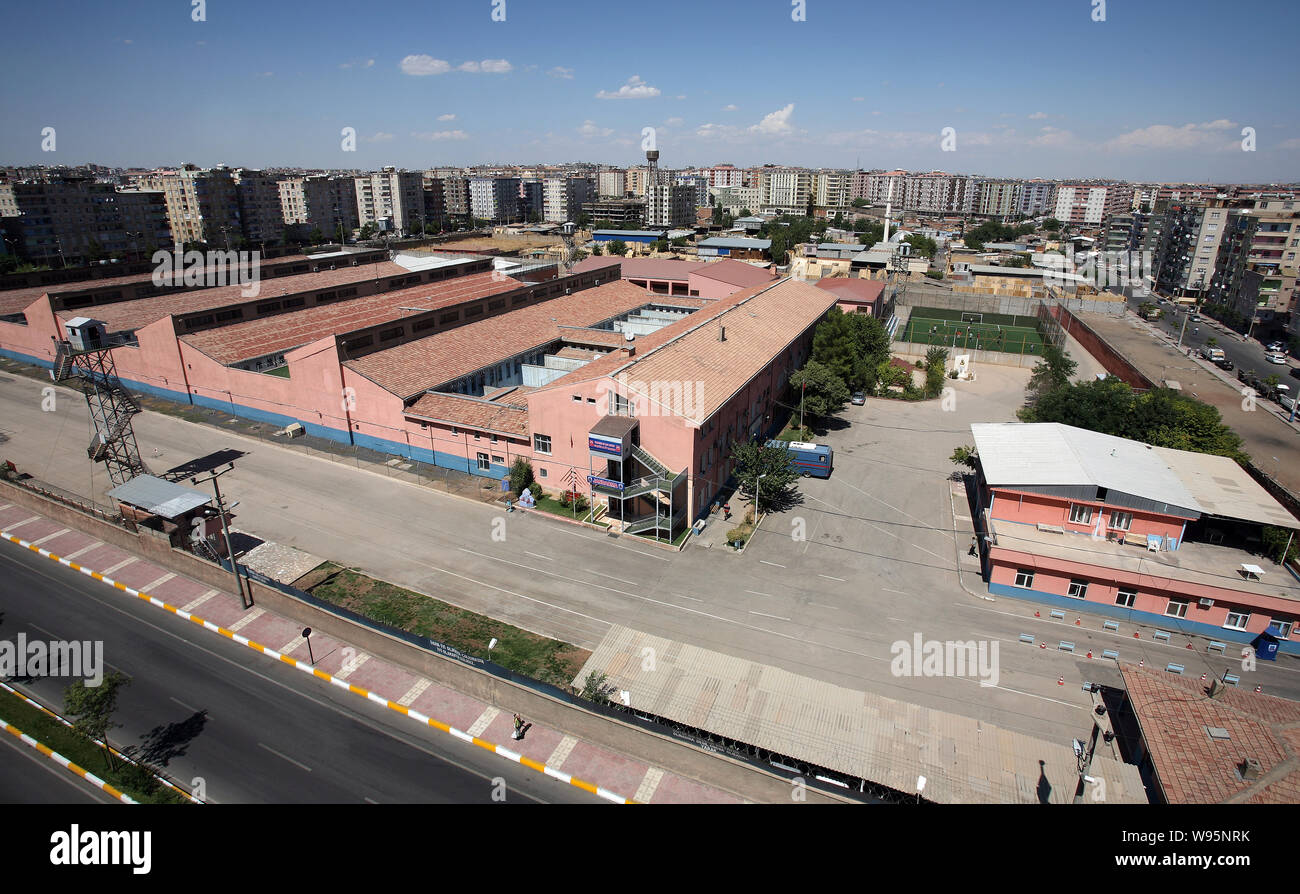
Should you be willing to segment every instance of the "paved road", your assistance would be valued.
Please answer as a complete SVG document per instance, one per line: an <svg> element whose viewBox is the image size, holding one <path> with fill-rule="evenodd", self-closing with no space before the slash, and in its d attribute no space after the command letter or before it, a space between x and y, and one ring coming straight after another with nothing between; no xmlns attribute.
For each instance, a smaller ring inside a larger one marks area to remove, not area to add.
<svg viewBox="0 0 1300 894"><path fill-rule="evenodd" d="M159 764L182 786L202 777L209 801L261 803L491 803L494 777L506 780L507 802L595 803L593 796L436 733L426 733L398 716L219 637L209 635L182 620L16 546L0 542L0 606L6 639L24 631L29 639L102 640L106 670L120 670L132 680L121 693L112 742L125 750L134 747ZM37 678L22 687L53 710L60 710L67 679Z"/></svg>
<svg viewBox="0 0 1300 894"><path fill-rule="evenodd" d="M7 733L0 735L0 804L55 804L72 805L121 803L116 799L77 776ZM97 767L89 767L90 772L96 772Z"/></svg>

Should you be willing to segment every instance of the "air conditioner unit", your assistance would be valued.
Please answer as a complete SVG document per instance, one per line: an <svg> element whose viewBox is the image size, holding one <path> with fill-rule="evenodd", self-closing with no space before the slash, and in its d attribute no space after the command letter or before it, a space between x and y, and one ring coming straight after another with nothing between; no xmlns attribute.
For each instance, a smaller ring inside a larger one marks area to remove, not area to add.
<svg viewBox="0 0 1300 894"><path fill-rule="evenodd" d="M1210 598L1200 598L1198 601L1198 605L1202 608L1210 608L1214 606L1214 599Z"/></svg>

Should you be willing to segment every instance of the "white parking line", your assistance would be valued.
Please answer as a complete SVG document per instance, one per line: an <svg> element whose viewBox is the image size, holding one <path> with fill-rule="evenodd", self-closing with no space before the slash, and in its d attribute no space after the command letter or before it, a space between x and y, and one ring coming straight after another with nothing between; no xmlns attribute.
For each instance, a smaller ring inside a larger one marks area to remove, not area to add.
<svg viewBox="0 0 1300 894"><path fill-rule="evenodd" d="M897 593L901 594L906 595L905 591L884 587L880 588L885 591Z"/></svg>
<svg viewBox="0 0 1300 894"><path fill-rule="evenodd" d="M749 590L745 590L744 592L755 595L771 598L777 598L770 594L764 593L757 591Z"/></svg>
<svg viewBox="0 0 1300 894"><path fill-rule="evenodd" d="M608 578L630 585L636 585L637 582L617 577L587 568L583 568L585 572Z"/></svg>
<svg viewBox="0 0 1300 894"><path fill-rule="evenodd" d="M827 608L834 610L839 610L839 607L823 604L813 602L809 602L808 605L813 606Z"/></svg>
<svg viewBox="0 0 1300 894"><path fill-rule="evenodd" d="M525 554L530 556L548 561L552 561L554 560L550 557L525 550Z"/></svg>
<svg viewBox="0 0 1300 894"><path fill-rule="evenodd" d="M671 595L681 598L689 600L703 603L705 601L695 597L687 596L683 594L677 593L672 593Z"/></svg>
<svg viewBox="0 0 1300 894"><path fill-rule="evenodd" d="M750 611L749 614L757 615L769 618L786 621L790 621L792 619L785 617L777 616L760 612Z"/></svg>
<svg viewBox="0 0 1300 894"><path fill-rule="evenodd" d="M759 560L761 563L777 567L785 568L786 566L782 564L768 561L766 560Z"/></svg>
<svg viewBox="0 0 1300 894"><path fill-rule="evenodd" d="M847 582L846 579L841 578L819 573L818 576L824 578L841 582Z"/></svg>
<svg viewBox="0 0 1300 894"><path fill-rule="evenodd" d="M199 713L199 710L173 697L169 697L169 699L192 713ZM211 719L210 714L208 719Z"/></svg>

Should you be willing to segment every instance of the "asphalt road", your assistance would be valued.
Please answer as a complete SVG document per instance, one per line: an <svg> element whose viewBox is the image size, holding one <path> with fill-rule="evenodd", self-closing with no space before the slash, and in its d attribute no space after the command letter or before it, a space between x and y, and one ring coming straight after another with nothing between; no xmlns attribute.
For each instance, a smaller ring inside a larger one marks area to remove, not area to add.
<svg viewBox="0 0 1300 894"><path fill-rule="evenodd" d="M208 801L251 803L492 803L495 777L505 779L506 803L596 803L597 798L432 730L426 732L409 720L305 675L9 543L0 543L0 634L10 640L23 631L29 639L102 640L105 670L119 670L131 679L120 695L112 743L130 754L132 748L158 764L183 787L203 779ZM18 685L53 710L61 710L67 678L36 678ZM43 788L54 800L80 801L71 789L59 796L50 784L13 783L16 801L36 797Z"/></svg>
<svg viewBox="0 0 1300 894"><path fill-rule="evenodd" d="M9 734L0 734L0 804L43 804L76 805L121 802L72 773ZM89 767L92 773L98 768Z"/></svg>

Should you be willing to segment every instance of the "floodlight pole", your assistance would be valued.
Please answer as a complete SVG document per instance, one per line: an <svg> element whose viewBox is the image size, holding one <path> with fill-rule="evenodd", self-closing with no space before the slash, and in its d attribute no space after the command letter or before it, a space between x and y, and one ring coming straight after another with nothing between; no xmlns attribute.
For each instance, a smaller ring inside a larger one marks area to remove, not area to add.
<svg viewBox="0 0 1300 894"><path fill-rule="evenodd" d="M191 483L198 484L210 481L213 483L218 512L222 525L224 540L231 565L231 570L234 575L242 609L248 609L251 605L251 599L247 598L245 594L244 584L239 572L232 545L225 511L218 481L219 477L233 470L233 464L229 464L226 468L219 471L212 471L209 476L201 481L197 477L191 478Z"/></svg>

